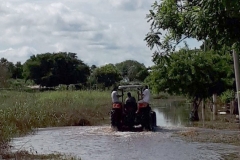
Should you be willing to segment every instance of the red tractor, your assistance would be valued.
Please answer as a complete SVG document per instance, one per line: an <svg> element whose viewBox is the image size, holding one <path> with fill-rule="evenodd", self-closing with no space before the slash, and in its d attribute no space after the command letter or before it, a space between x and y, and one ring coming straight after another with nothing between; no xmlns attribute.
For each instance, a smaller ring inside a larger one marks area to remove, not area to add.
<svg viewBox="0 0 240 160"><path fill-rule="evenodd" d="M114 103L112 104L111 115L111 127L114 128L119 131L139 131L143 130L154 131L156 126L157 126L156 121L156 114L151 108L149 104L147 106L140 103L136 103L141 99L141 96L143 92L144 86L142 85L126 85L122 86L119 86L118 89L118 93L119 91L121 96L122 94L121 103ZM135 102L133 101L124 101L124 95L126 95L125 92L130 92L135 91L137 94L137 98ZM140 108L138 113L136 113L138 107Z"/></svg>

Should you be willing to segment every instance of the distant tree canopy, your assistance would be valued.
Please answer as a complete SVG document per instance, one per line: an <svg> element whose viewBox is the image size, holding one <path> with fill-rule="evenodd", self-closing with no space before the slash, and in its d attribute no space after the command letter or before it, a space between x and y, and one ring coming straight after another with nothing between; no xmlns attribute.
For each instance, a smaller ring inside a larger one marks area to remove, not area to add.
<svg viewBox="0 0 240 160"><path fill-rule="evenodd" d="M155 91L159 92L163 91L167 92L171 94L183 95L188 97L193 100L195 114L197 115L197 110L200 103L202 99L208 98L212 96L212 94L220 94L228 89L232 89L233 85L234 76L233 69L233 64L232 59L230 54L224 54L220 52L212 51L204 52L200 50L191 50L184 48L177 52L175 52L168 56L166 55L164 60L160 61L155 61L156 66L152 67L152 71L148 79L148 81L151 85Z"/></svg>
<svg viewBox="0 0 240 160"><path fill-rule="evenodd" d="M16 79L23 79L23 64L22 66L21 62L16 62L18 63L14 64L11 62L9 62L9 70L11 74L11 78Z"/></svg>
<svg viewBox="0 0 240 160"><path fill-rule="evenodd" d="M90 73L90 68L80 60L78 59L77 58L76 53L58 52L60 53L49 53L34 55L29 58L25 63L23 67L23 73L24 77L26 80L30 79L34 81L38 85L50 87L59 85L60 84L67 84L65 85L80 83L86 83L88 77Z"/></svg>
<svg viewBox="0 0 240 160"><path fill-rule="evenodd" d="M134 60L128 60L115 64L116 67L121 74L123 78L124 79L128 81L144 81L144 80L149 74L147 69L144 64L142 64Z"/></svg>
<svg viewBox="0 0 240 160"><path fill-rule="evenodd" d="M22 74L23 68L23 64L22 66L21 62L17 62L15 65L13 62L9 62L6 58L1 58L0 61L0 63L6 67L8 72L9 77L10 76L9 78L17 79L17 78L21 79L23 78Z"/></svg>
<svg viewBox="0 0 240 160"><path fill-rule="evenodd" d="M92 75L97 83L102 84L106 87L110 87L115 84L119 82L122 79L121 76L120 72L117 69L113 64L108 64L103 66L102 66L94 69L93 73Z"/></svg>
<svg viewBox="0 0 240 160"><path fill-rule="evenodd" d="M7 87L8 85L7 81L10 77L10 73L8 69L8 61L4 61L7 60L2 58L0 61L0 88L3 87Z"/></svg>
<svg viewBox="0 0 240 160"><path fill-rule="evenodd" d="M4 58L0 58L0 63L5 66L1 68L1 72L6 72L5 81L7 82L8 79L25 79L25 81L30 80L34 83L41 86L52 87L57 86L60 84L65 84L65 85L81 83L81 86L92 88L102 88L109 87L118 83L122 80L134 81L143 82L149 74L148 69L142 64L136 61L132 60L127 60L123 62L115 64L109 64L99 67L93 64L90 67L77 58L77 54L68 52L61 52L57 53L46 53L34 55L29 58L23 65L21 62L13 63Z"/></svg>

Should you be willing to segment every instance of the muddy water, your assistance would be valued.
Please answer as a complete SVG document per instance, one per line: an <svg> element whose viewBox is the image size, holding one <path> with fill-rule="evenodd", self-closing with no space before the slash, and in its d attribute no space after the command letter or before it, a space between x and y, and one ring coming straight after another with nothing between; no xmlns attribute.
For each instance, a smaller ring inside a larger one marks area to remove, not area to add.
<svg viewBox="0 0 240 160"><path fill-rule="evenodd" d="M175 132L186 128L183 127L186 122L182 116L178 116L174 118L171 118L176 112L172 110L171 112L166 111L166 108L158 107L160 108L154 108L157 114L157 122L159 127L157 128L156 132L120 132L112 131L109 125L103 126L81 127L71 127L51 128L39 129L35 134L24 137L16 138L12 141L13 150L28 150L38 154L59 153L75 156L84 160L155 160L159 159L164 160L197 160L201 159L208 160L217 160L222 159L221 156L223 153L236 150L235 146L226 145L198 143L192 143L186 142L178 138L170 136Z"/></svg>
<svg viewBox="0 0 240 160"><path fill-rule="evenodd" d="M40 129L36 134L21 138L15 138L12 144L16 150L22 149L23 150L36 151L40 154L44 154L58 152L79 157L85 160L126 160L126 159L137 160L154 160L158 159L165 160L193 160L206 159L217 160L221 159L221 153L233 150L234 147L225 145L194 143L188 143L176 138L171 137L171 134L175 131L180 129L178 128L160 128L155 132L140 132L136 133L130 132L115 132L111 130L109 126L98 126L94 127L70 127L58 128Z"/></svg>

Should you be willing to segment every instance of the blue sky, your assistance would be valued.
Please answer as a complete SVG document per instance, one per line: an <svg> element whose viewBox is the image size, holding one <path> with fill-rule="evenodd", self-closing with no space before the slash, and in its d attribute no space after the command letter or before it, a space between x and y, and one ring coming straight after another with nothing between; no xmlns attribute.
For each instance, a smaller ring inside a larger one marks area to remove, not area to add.
<svg viewBox="0 0 240 160"><path fill-rule="evenodd" d="M78 54L78 58L82 60L89 65L93 64L100 66L109 63L117 63L129 59L136 60L148 66L153 64L151 60L152 52L146 45L146 43L143 39L149 30L150 26L145 17L154 1L148 0L70 0L8 0L0 3L0 53L0 57L3 57L14 63L18 61L25 62L31 55L49 52L60 52L58 51L74 52ZM202 43L195 40L190 39L186 40L191 48L198 47Z"/></svg>

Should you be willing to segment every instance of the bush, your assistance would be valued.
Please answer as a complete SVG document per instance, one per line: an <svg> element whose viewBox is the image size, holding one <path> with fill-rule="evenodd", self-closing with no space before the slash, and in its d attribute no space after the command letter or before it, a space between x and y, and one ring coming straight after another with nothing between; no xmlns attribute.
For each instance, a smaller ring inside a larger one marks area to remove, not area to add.
<svg viewBox="0 0 240 160"><path fill-rule="evenodd" d="M63 84L60 84L57 88L57 90L64 91L66 91L68 88L68 86Z"/></svg>
<svg viewBox="0 0 240 160"><path fill-rule="evenodd" d="M224 103L228 103L235 98L235 94L233 90L228 90L224 92L220 95L220 100Z"/></svg>

